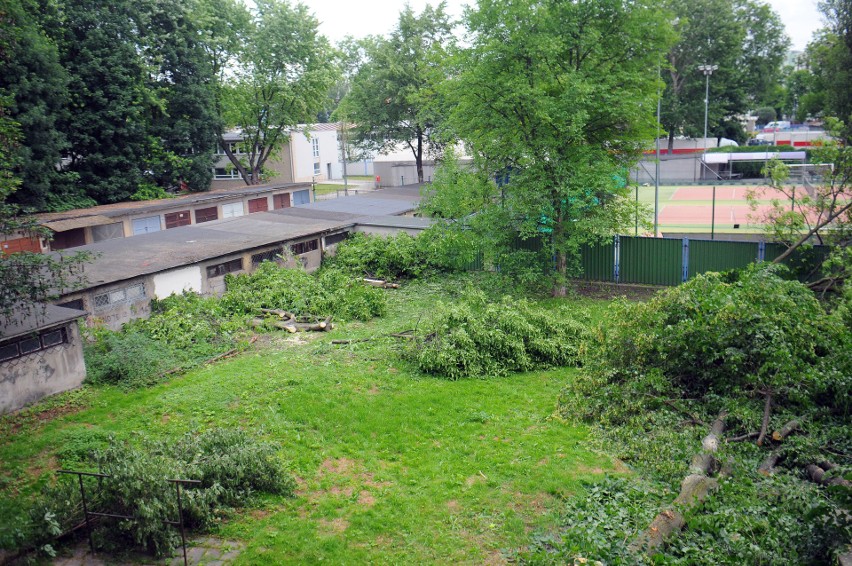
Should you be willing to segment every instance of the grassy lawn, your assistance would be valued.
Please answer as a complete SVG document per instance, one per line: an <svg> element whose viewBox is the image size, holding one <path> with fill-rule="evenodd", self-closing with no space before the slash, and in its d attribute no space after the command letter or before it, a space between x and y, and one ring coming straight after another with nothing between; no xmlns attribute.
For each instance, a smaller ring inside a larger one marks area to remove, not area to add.
<svg viewBox="0 0 852 566"><path fill-rule="evenodd" d="M374 176L368 175L349 175L345 176L349 179L354 180L359 180L370 181L374 180Z"/></svg>
<svg viewBox="0 0 852 566"><path fill-rule="evenodd" d="M315 194L324 194L335 193L339 191L343 191L346 187L342 184L321 183L323 184L316 184L314 188L315 188Z"/></svg>
<svg viewBox="0 0 852 566"><path fill-rule="evenodd" d="M78 466L82 454L111 435L131 440L141 434L162 439L213 426L244 427L279 445L281 456L289 462L300 486L295 498L265 497L255 509L241 511L221 525L219 534L247 542L238 563L448 563L501 563L505 553L526 545L533 531L551 531L557 527L556 507L561 498L583 489L580 482L623 470L619 463L586 447L586 432L552 417L558 391L576 370L562 369L483 380L448 381L420 375L395 355L396 342L389 338L342 346L331 346L330 339L378 336L414 327L420 315L441 299L448 300L452 284L415 283L393 293L389 317L368 323L342 324L330 334L264 337L248 353L186 374L151 388L127 393L111 388L88 388L55 398L16 416L0 418L0 486L3 490L3 506L10 505L15 494L29 492L35 478L47 479L60 466ZM606 302L585 300L581 303L600 318Z"/></svg>

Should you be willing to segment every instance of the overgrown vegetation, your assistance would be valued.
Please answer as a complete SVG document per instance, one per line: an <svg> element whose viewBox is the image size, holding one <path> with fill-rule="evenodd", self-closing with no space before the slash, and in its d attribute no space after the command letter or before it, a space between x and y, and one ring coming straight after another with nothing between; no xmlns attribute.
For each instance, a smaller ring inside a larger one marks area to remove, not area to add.
<svg viewBox="0 0 852 566"><path fill-rule="evenodd" d="M366 320L386 313L384 291L368 286L339 270L325 269L313 276L300 269L285 269L272 262L263 262L254 273L226 277L227 290L223 297L201 297L193 292L176 295L152 303L152 315L147 319L138 319L126 324L119 333L99 327L91 330L85 349L89 382L119 384L125 388L149 385L166 375L185 370L213 357L245 346L251 331L250 319L261 314L260 309L281 309L301 315L330 316L344 320Z"/></svg>
<svg viewBox="0 0 852 566"><path fill-rule="evenodd" d="M562 416L594 425L598 442L669 494L655 505L654 513L669 508L685 475L695 473L691 458L702 453L702 439L715 415L724 415L726 434L712 460L717 463L718 489L703 505L681 508L688 528L672 543L656 551L667 564L750 563L827 563L852 540L852 524L847 511L852 500L848 483L838 480L829 485L807 481L806 465L813 464L831 469L827 477L841 478L852 471L852 427L850 423L850 335L847 305L828 313L805 286L780 278L771 267L754 266L738 274L700 276L679 287L664 290L647 303L616 302L605 324L600 326L586 345L582 375L561 394L559 409ZM557 556L580 556L629 565L641 559L631 545L648 526L647 499L630 486L610 484L624 504L595 519L585 511L585 504L570 500L563 511L567 533L555 543L538 545L530 559L547 562ZM621 544L604 543L594 535L578 536L576 526L594 520L607 529L622 529ZM791 436L778 432L792 424Z"/></svg>
<svg viewBox="0 0 852 566"><path fill-rule="evenodd" d="M407 355L415 361L421 371L450 379L466 377L489 377L506 375L511 372L576 365L581 341L586 333L587 316L563 305L545 309L522 299L517 301L509 297L493 302L481 291L469 291L461 301L438 306L434 315L422 325L423 329Z"/></svg>
<svg viewBox="0 0 852 566"><path fill-rule="evenodd" d="M115 550L141 547L158 557L170 555L180 542L179 531L164 521L175 521L179 513L175 486L168 479L192 479L201 481L198 485L184 484L182 504L186 528L197 530L208 529L219 521L227 509L246 504L256 492L291 496L296 484L272 444L260 442L240 429L212 429L201 433L189 433L171 441L142 441L138 447L111 439L106 447L87 454L85 458L89 468L108 476L95 480L86 477L87 502L88 510L132 517L132 519L104 519L97 522L94 537L102 549ZM19 518L15 528L15 543L21 548L36 548L49 555L55 554L51 541L82 521L82 504L77 483L70 477L46 487L25 515Z"/></svg>

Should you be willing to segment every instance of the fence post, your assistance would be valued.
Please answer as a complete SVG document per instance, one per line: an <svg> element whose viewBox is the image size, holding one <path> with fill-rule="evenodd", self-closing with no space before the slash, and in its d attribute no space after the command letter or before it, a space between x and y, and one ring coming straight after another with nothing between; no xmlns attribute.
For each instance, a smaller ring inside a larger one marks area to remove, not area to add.
<svg viewBox="0 0 852 566"><path fill-rule="evenodd" d="M689 272L689 239L685 237L683 239L682 266L682 282L686 282L688 280Z"/></svg>
<svg viewBox="0 0 852 566"><path fill-rule="evenodd" d="M765 243L764 241L760 241L759 243L758 241L758 251L757 262L761 262L765 260Z"/></svg>
<svg viewBox="0 0 852 566"><path fill-rule="evenodd" d="M613 259L614 263L614 279L615 283L619 283L620 279L620 239L619 235L614 235L614 255Z"/></svg>

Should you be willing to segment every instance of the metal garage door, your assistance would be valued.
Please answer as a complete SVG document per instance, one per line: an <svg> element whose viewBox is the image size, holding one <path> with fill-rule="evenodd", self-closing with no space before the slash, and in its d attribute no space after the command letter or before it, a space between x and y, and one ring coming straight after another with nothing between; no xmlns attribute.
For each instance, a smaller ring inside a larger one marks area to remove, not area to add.
<svg viewBox="0 0 852 566"><path fill-rule="evenodd" d="M304 190L293 192L293 202L294 206L310 203L310 190Z"/></svg>
<svg viewBox="0 0 852 566"><path fill-rule="evenodd" d="M118 222L109 224L92 227L92 235L95 242L111 239L120 238L124 238L124 232L123 223Z"/></svg>
<svg viewBox="0 0 852 566"><path fill-rule="evenodd" d="M133 234L137 235L161 231L160 216L153 216L144 218L136 219L132 221Z"/></svg>
<svg viewBox="0 0 852 566"><path fill-rule="evenodd" d="M241 216L244 214L243 203L239 202L240 203L226 204L222 204L222 218L228 218Z"/></svg>

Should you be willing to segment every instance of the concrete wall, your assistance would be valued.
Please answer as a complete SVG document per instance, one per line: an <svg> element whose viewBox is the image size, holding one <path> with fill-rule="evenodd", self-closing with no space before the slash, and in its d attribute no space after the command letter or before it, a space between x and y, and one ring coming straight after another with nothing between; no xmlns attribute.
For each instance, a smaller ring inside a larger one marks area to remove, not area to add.
<svg viewBox="0 0 852 566"><path fill-rule="evenodd" d="M85 378L86 372L79 329L76 323L65 324L68 339L67 343L61 344L6 362L0 362L0 414L16 410L50 395L75 388L80 386Z"/></svg>

